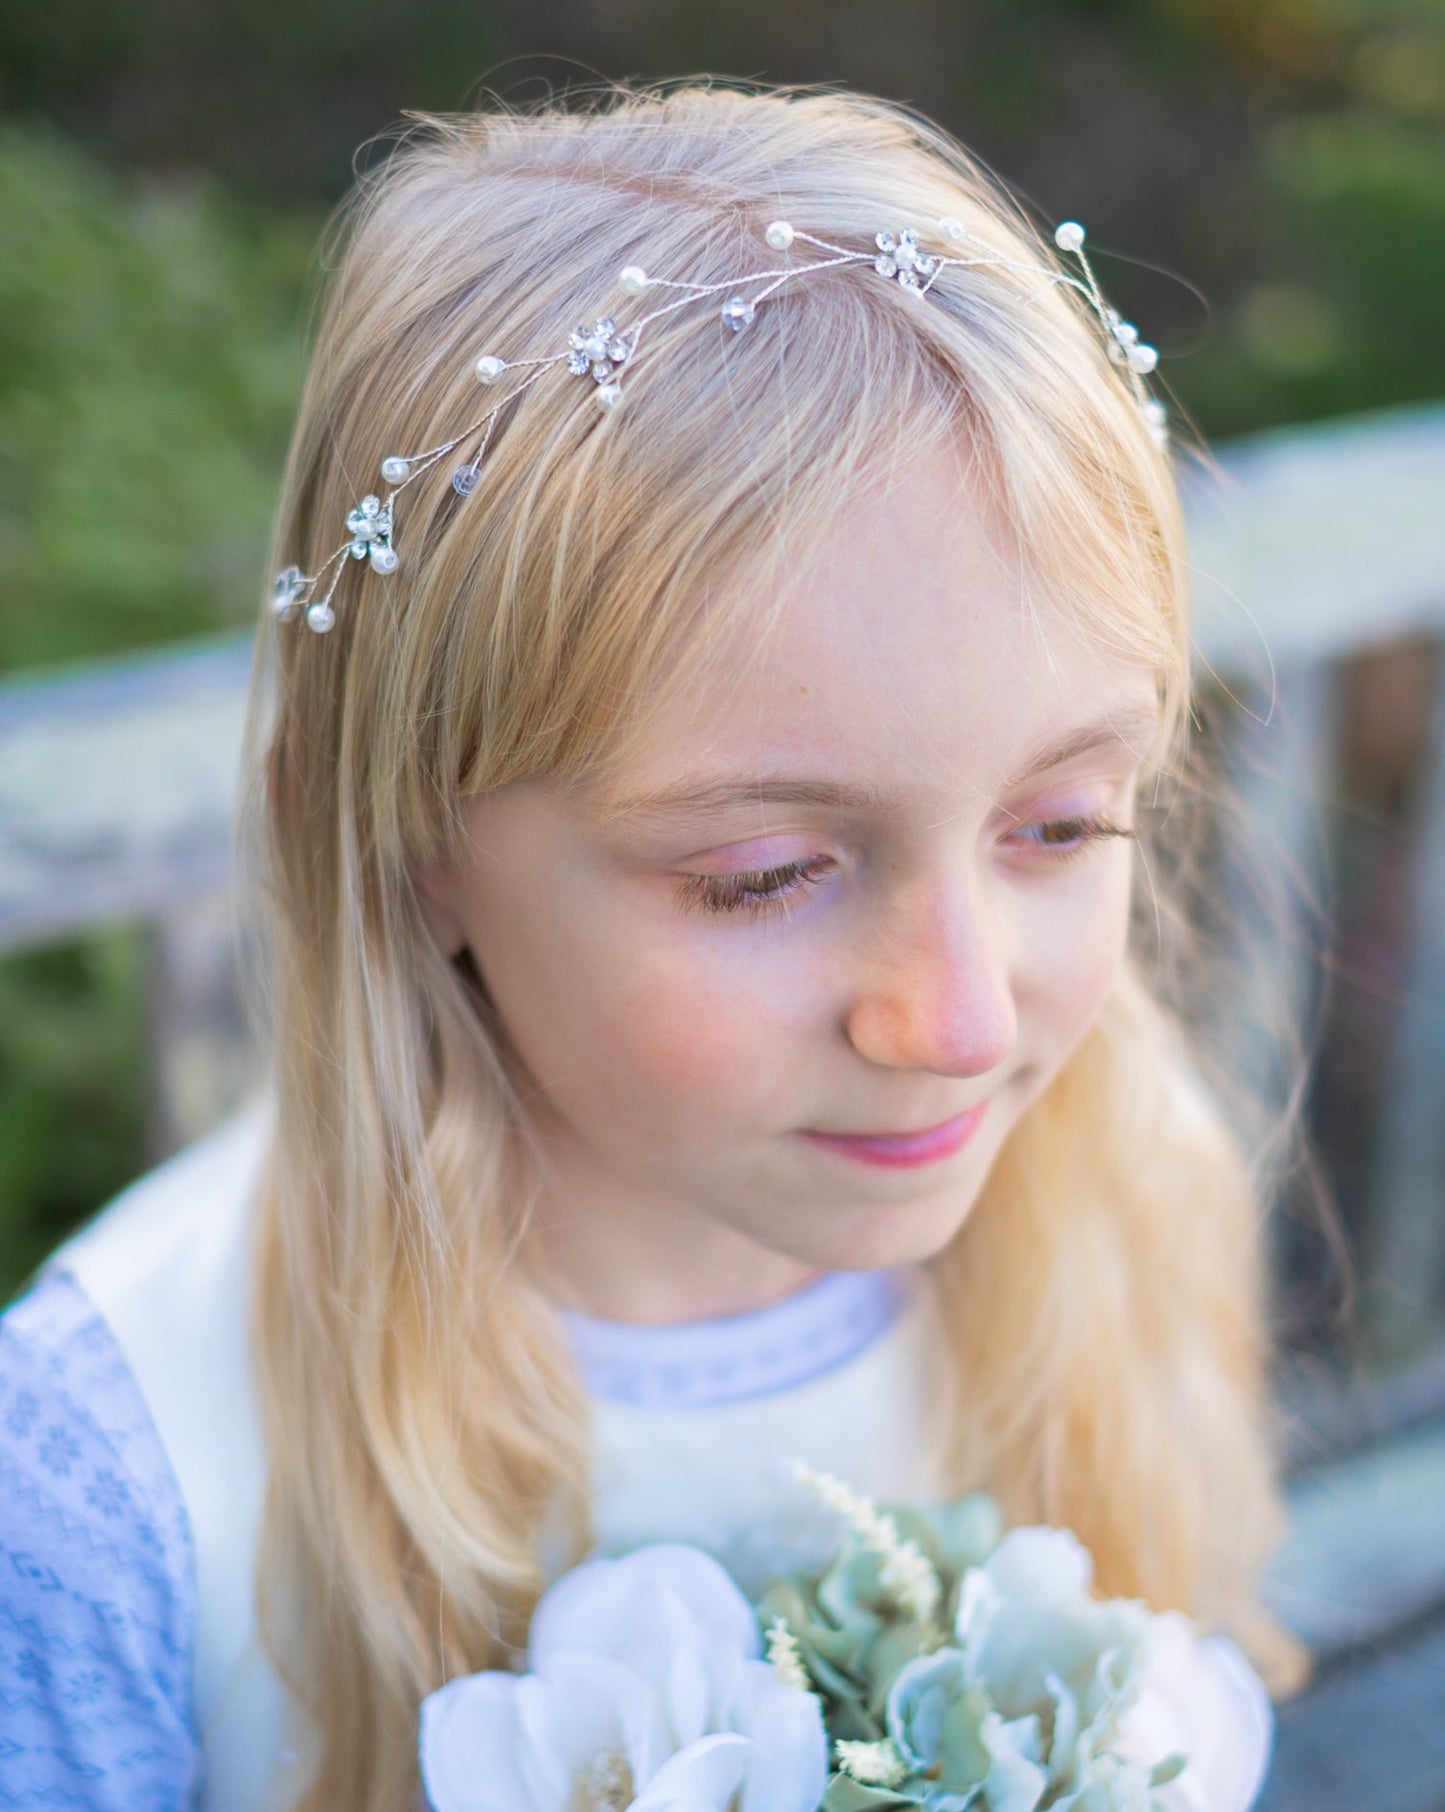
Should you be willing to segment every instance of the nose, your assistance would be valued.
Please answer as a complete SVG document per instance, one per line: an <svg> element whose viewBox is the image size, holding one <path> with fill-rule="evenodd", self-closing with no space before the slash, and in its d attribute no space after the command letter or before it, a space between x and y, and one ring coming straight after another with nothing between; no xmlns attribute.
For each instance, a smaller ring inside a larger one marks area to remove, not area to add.
<svg viewBox="0 0 1445 1812"><path fill-rule="evenodd" d="M983 1075L1004 1063L1017 1045L1019 1031L1010 953L1004 927L988 912L986 902L965 892L955 878L942 878L900 892L874 927L868 953L846 1014L848 1041L863 1058L878 1065L960 1076Z"/></svg>

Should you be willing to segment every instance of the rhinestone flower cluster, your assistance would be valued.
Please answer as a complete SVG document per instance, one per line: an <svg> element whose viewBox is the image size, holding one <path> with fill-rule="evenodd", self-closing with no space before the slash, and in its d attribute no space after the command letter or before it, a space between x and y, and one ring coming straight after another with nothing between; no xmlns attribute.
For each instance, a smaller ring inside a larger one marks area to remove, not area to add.
<svg viewBox="0 0 1445 1812"><path fill-rule="evenodd" d="M939 259L919 251L916 231L904 228L900 233L880 232L874 238L879 253L873 260L874 271L886 278L895 279L903 288L921 291L927 281L937 273Z"/></svg>
<svg viewBox="0 0 1445 1812"><path fill-rule="evenodd" d="M1008 268L1040 276L1043 290L1061 283L1079 292L1098 320L1110 359L1122 368L1157 445L1168 447L1167 418L1162 404L1148 393L1143 381L1157 367L1158 353L1105 301L1084 250L1085 228L1072 220L1057 226L1054 243L1078 262L1080 276L1010 258L948 216L932 229L945 250L924 249L915 227L879 230L869 248L858 250L831 243L781 220L769 224L763 237L772 252L788 253L801 243L813 253L780 269L754 271L715 284L655 278L637 264L620 271L616 285L629 298L660 291L665 299L625 327L610 313L575 328L562 351L535 359L510 360L489 352L475 359L473 373L482 387L496 387L509 373L519 374L501 399L451 439L415 454L389 454L379 462L385 495L366 494L345 517L346 540L310 575L292 563L275 576L272 597L273 614L284 623L302 616L309 629L321 635L335 626L333 600L348 562L367 562L373 572L386 577L397 570L402 560L393 544L394 508L400 492L460 448L468 455L452 472L452 488L464 498L476 488L491 435L502 412L547 371L562 364L570 375L590 380L597 407L611 413L622 402L622 375L635 359L645 330L654 322L690 305L725 295L717 318L734 333L753 323L758 305L798 279L843 266L866 266L913 297L925 297L944 270L954 267Z"/></svg>

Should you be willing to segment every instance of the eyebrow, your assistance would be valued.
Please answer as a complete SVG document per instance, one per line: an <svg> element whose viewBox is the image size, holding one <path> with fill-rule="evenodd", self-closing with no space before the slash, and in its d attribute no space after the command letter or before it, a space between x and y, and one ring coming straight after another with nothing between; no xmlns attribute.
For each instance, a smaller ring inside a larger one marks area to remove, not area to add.
<svg viewBox="0 0 1445 1812"><path fill-rule="evenodd" d="M903 810L902 796L865 786L835 782L804 776L762 776L718 781L689 781L621 798L602 801L607 817L628 819L708 815L750 804L810 805L843 812L883 815ZM1159 727L1158 711L1152 707L1130 707L1052 739L1033 752L1004 788L1016 787L1084 755L1116 742L1133 749L1137 741L1151 742Z"/></svg>

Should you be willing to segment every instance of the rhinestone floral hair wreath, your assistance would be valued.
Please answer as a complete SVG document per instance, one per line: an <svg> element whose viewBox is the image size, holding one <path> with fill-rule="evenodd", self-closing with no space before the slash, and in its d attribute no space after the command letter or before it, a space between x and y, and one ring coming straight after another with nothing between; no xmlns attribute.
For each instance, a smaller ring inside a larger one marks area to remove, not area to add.
<svg viewBox="0 0 1445 1812"><path fill-rule="evenodd" d="M379 468L386 492L364 496L345 518L346 539L310 574L291 564L276 575L272 597L273 614L284 623L300 618L318 635L334 627L333 601L349 564L366 560L373 572L390 576L402 562L394 542L396 503L402 491L461 449L464 457L450 475L454 491L464 498L475 489L498 417L549 370L558 365L592 383L595 402L604 411L614 411L622 401L621 375L636 358L645 331L654 321L727 292L719 316L736 333L753 323L758 305L799 279L844 266L866 266L916 299L925 297L945 269L983 266L1032 273L1045 280L1030 301L1056 284L1074 288L1101 324L1109 357L1122 368L1154 440L1163 450L1169 442L1164 406L1148 392L1144 379L1156 368L1158 353L1106 302L1084 249L1085 228L1072 220L1057 226L1054 243L1078 262L1080 275L1010 258L967 230L956 218L944 217L935 226L939 239L957 252L924 250L915 228L877 232L872 248L851 251L779 220L766 227L766 243L781 254L801 244L820 254L777 270L757 271L711 284L655 277L636 264L620 271L617 284L629 298L662 291L669 299L624 326L607 314L571 333L566 349L537 358L509 360L488 352L475 360L475 377L484 387L497 387L510 371L521 374L496 403L451 439L417 453L385 455Z"/></svg>

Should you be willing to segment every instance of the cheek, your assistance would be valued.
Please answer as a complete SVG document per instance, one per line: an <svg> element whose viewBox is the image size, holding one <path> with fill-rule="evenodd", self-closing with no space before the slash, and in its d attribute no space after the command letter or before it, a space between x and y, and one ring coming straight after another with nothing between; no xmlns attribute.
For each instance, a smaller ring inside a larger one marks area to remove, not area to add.
<svg viewBox="0 0 1445 1812"><path fill-rule="evenodd" d="M1087 1031L1102 1007L1117 976L1127 948L1130 907L1130 866L1126 859L1103 883L1078 899L1076 911L1059 916L1039 942L1040 961L1036 971L1038 1012L1047 1022L1052 1039L1063 1047L1071 1047Z"/></svg>
<svg viewBox="0 0 1445 1812"><path fill-rule="evenodd" d="M651 1127L668 1140L698 1136L766 1110L777 1097L779 1058L787 1043L777 1001L741 984L734 965L695 951L670 948L640 956L635 949L613 961L592 961L574 948L570 964L528 964L523 972L514 969L495 998L522 1058L556 1110L598 1134Z"/></svg>

